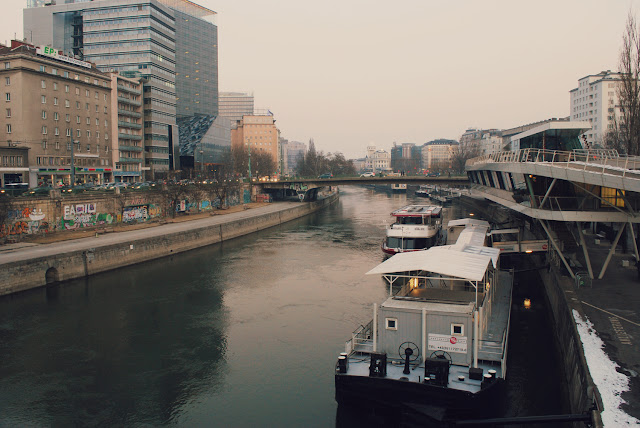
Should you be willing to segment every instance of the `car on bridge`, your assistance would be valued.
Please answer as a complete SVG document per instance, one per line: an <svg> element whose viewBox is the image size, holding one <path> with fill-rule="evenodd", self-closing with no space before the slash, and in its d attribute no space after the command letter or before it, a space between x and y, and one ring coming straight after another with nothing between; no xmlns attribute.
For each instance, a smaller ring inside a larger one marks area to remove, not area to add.
<svg viewBox="0 0 640 428"><path fill-rule="evenodd" d="M327 173L323 174L317 177L320 179L329 179L333 177L332 173Z"/></svg>
<svg viewBox="0 0 640 428"><path fill-rule="evenodd" d="M366 173L360 174L360 177L375 177L375 173L373 172L364 172Z"/></svg>

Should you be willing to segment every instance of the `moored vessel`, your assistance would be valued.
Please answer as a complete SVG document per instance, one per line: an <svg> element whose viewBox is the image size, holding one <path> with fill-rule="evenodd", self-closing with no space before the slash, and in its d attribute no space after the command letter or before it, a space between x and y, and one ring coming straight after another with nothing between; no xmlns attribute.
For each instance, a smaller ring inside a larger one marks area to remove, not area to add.
<svg viewBox="0 0 640 428"><path fill-rule="evenodd" d="M337 362L335 370L336 401L341 405L353 405L398 410L441 422L497 416L500 398L504 392L513 271L499 270L499 250L485 245L489 226L486 222L464 219L449 224L462 231L452 231L449 236L456 239L456 244L433 247L425 251L397 254L366 273L382 275L389 285L389 297L380 305L373 305L373 319L353 332Z"/></svg>
<svg viewBox="0 0 640 428"><path fill-rule="evenodd" d="M441 225L442 207L433 205L407 205L390 213L396 221L387 227L385 240L382 245L382 251L387 254L394 254L402 252L424 250L436 244L441 237Z"/></svg>

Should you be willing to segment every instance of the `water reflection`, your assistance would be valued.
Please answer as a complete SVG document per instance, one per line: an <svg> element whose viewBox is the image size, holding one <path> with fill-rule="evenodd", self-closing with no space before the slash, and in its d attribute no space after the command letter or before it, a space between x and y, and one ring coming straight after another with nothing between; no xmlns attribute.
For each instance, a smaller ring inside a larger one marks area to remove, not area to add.
<svg viewBox="0 0 640 428"><path fill-rule="evenodd" d="M356 187L343 187L340 202L319 213L253 235L198 250L56 286L0 299L0 426L34 425L39 426L87 425L282 426L326 427L336 424L333 370L335 359L354 327L371 319L372 304L382 302L388 290L380 278L365 277L364 273L384 259L380 248L391 211L411 201L425 202L406 195L390 195Z"/></svg>

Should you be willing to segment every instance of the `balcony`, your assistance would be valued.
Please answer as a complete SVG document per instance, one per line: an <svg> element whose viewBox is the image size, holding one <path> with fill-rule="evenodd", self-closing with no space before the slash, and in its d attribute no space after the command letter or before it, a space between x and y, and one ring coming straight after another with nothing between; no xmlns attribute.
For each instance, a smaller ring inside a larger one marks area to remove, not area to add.
<svg viewBox="0 0 640 428"><path fill-rule="evenodd" d="M117 89L123 91L138 95L142 95L142 91L141 90L137 90L130 87L128 87L121 85L117 85Z"/></svg>
<svg viewBox="0 0 640 428"><path fill-rule="evenodd" d="M129 98L118 96L117 99L120 102L127 103L133 105L140 106L142 105L141 101L130 99L132 98Z"/></svg>
<svg viewBox="0 0 640 428"><path fill-rule="evenodd" d="M141 152L143 151L143 147L139 146L135 146L119 145L118 148L121 151L126 151Z"/></svg>
<svg viewBox="0 0 640 428"><path fill-rule="evenodd" d="M118 109L118 114L127 115L129 116L138 118L142 117L142 114L138 112L127 110L122 109Z"/></svg>
<svg viewBox="0 0 640 428"><path fill-rule="evenodd" d="M118 133L118 139L125 139L141 141L142 140L142 136L140 135L134 135L130 134Z"/></svg>
<svg viewBox="0 0 640 428"><path fill-rule="evenodd" d="M124 157L120 156L118 162L123 163L141 163L143 162L143 158Z"/></svg>
<svg viewBox="0 0 640 428"><path fill-rule="evenodd" d="M130 128L135 129L142 129L142 125L137 123L128 122L118 121L118 126Z"/></svg>

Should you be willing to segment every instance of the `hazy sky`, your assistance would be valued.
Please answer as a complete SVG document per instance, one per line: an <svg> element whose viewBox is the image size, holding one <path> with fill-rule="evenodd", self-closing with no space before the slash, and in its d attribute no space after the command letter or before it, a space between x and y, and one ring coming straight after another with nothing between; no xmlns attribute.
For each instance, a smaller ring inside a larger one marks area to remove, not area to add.
<svg viewBox="0 0 640 428"><path fill-rule="evenodd" d="M317 149L327 152L341 151L348 157L361 157L369 143L388 150L394 141L420 144L436 138L458 139L467 128L507 128L548 118L569 116L569 91L575 87L579 78L605 70L616 70L624 25L630 8L640 17L639 0L511 1L451 0L447 1L415 0L380 1L350 0L311 2L296 0L193 0L197 3L216 11L219 36L219 86L221 91L246 91L255 93L256 108L268 108L274 113L282 136L288 139L305 142L314 137ZM0 17L0 42L22 35L22 12L27 0L2 0L3 13Z"/></svg>

